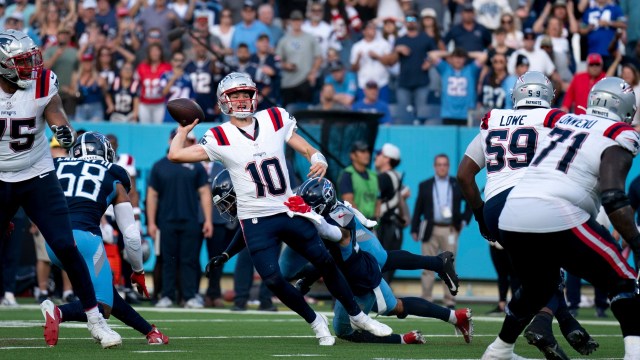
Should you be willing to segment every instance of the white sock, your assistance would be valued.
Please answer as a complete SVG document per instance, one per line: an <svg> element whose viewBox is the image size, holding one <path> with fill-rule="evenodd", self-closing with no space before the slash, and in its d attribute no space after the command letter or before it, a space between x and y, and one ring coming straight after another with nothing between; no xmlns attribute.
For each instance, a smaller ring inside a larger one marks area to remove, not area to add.
<svg viewBox="0 0 640 360"><path fill-rule="evenodd" d="M320 324L323 320L321 316L317 313L316 314L316 318L310 323L311 327L314 327Z"/></svg>
<svg viewBox="0 0 640 360"><path fill-rule="evenodd" d="M494 348L494 349L498 349L513 350L515 344L511 344L507 343L498 337L494 341L490 346Z"/></svg>
<svg viewBox="0 0 640 360"><path fill-rule="evenodd" d="M15 299L14 293L10 292L9 293L8 291L4 293L4 298L13 299Z"/></svg>
<svg viewBox="0 0 640 360"><path fill-rule="evenodd" d="M85 311L88 321L92 323L95 323L99 321L101 317L101 315L99 311L97 306L96 306L91 309Z"/></svg>
<svg viewBox="0 0 640 360"><path fill-rule="evenodd" d="M624 336L625 354L625 359L636 359L640 358L640 336Z"/></svg>
<svg viewBox="0 0 640 360"><path fill-rule="evenodd" d="M405 340L404 339L404 335L400 335L401 343L402 344L406 344Z"/></svg>
<svg viewBox="0 0 640 360"><path fill-rule="evenodd" d="M458 321L457 320L457 316L456 318L455 311L453 310L451 310L450 315L448 322L454 325L456 325Z"/></svg>
<svg viewBox="0 0 640 360"><path fill-rule="evenodd" d="M350 316L353 321L358 322L364 321L365 317L366 319L366 314L363 314L365 313L361 311L360 313L354 316Z"/></svg>
<svg viewBox="0 0 640 360"><path fill-rule="evenodd" d="M71 290L66 290L64 291L63 292L63 299L70 295L73 295L73 291Z"/></svg>

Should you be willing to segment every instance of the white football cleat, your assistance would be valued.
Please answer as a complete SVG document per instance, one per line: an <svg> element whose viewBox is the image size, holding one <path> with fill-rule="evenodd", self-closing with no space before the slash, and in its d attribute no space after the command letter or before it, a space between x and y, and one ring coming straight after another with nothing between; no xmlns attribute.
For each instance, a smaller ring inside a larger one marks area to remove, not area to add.
<svg viewBox="0 0 640 360"><path fill-rule="evenodd" d="M316 336L319 340L319 345L324 346L331 346L335 344L335 338L332 336L328 326L329 325L328 320L326 316L316 312L317 317L311 325L313 331L315 332Z"/></svg>
<svg viewBox="0 0 640 360"><path fill-rule="evenodd" d="M100 341L101 345L104 349L110 348L118 346L122 344L122 340L120 335L111 329L105 320L100 313L98 322L87 321L87 326L93 338Z"/></svg>
<svg viewBox="0 0 640 360"><path fill-rule="evenodd" d="M371 318L367 315L361 312L359 315L354 316L350 316L350 323L352 328L356 330L364 330L369 332L376 336L380 337L392 335L393 331L390 327L378 321Z"/></svg>
<svg viewBox="0 0 640 360"><path fill-rule="evenodd" d="M482 356L481 360L526 360L526 358L519 356L514 353L514 344L509 344L505 342L498 338L494 342L489 345Z"/></svg>

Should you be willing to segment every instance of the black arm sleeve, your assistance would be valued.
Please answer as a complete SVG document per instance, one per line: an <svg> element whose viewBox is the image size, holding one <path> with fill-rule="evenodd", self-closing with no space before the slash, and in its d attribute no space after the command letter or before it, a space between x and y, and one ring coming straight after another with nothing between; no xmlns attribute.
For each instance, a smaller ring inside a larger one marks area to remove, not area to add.
<svg viewBox="0 0 640 360"><path fill-rule="evenodd" d="M225 251L224 252L228 254L229 258L230 259L241 251L246 247L246 243L245 243L242 231L240 228L238 228L232 240Z"/></svg>

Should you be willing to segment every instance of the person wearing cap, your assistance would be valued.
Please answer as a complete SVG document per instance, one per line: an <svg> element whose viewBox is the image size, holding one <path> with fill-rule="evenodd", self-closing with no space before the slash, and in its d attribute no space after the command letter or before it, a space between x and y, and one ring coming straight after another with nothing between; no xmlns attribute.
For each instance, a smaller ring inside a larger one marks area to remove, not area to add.
<svg viewBox="0 0 640 360"><path fill-rule="evenodd" d="M165 156L153 165L147 181L146 216L148 233L160 247L160 259L156 264L156 269L161 269L162 279L160 298L155 307L164 308L180 302L176 297L176 282L180 283L180 292L187 308L202 308L204 304L198 299L200 271L198 258L203 239L212 236L213 226L211 222L212 216L211 192L206 171L201 163L184 164L174 163ZM197 138L191 131L186 138L187 145L195 144ZM174 129L170 135L170 142L175 136L178 130ZM160 289L154 289L157 297Z"/></svg>
<svg viewBox="0 0 640 360"><path fill-rule="evenodd" d="M16 11L6 17L5 20L4 29L7 30L12 30L23 31L24 25L24 15L20 12Z"/></svg>
<svg viewBox="0 0 640 360"><path fill-rule="evenodd" d="M342 46L331 26L323 19L324 9L324 5L320 2L314 2L316 1L310 3L307 9L306 19L301 27L303 31L310 34L316 38L320 46L322 57L326 60L329 49L332 48L339 50L343 47Z"/></svg>
<svg viewBox="0 0 640 360"><path fill-rule="evenodd" d="M407 34L397 39L394 49L389 60L390 64L400 63L400 71L398 77L398 86L396 90L398 113L397 121L401 124L411 124L413 120L424 121L428 116L427 102L430 82L429 73L430 63L426 54L430 51L438 49L434 40L419 30L416 15L410 14L405 19Z"/></svg>
<svg viewBox="0 0 640 360"><path fill-rule="evenodd" d="M351 50L350 61L352 70L357 72L358 90L357 99L362 99L366 83L371 80L375 80L379 88L379 97L385 101L389 101L390 92L388 86L390 79L389 71L386 65L391 65L392 55L392 45L382 37L377 36L376 27L374 21L370 21L365 24L363 31L363 38L354 44Z"/></svg>
<svg viewBox="0 0 640 360"><path fill-rule="evenodd" d="M564 90L568 88L570 82L574 75L571 69L573 65L573 56L568 43L567 39L552 37L548 35L545 35L538 37L538 47L547 53L556 67L557 73L558 76L553 78L554 84L554 88L558 90L559 94L564 93ZM555 18L551 18L549 22L548 33L551 33L552 29L557 29L553 31L558 31L560 25L559 20ZM559 47L556 47L557 43Z"/></svg>
<svg viewBox="0 0 640 360"><path fill-rule="evenodd" d="M299 10L294 10L290 16L290 28L286 35L279 42L275 53L280 58L282 74L281 85L282 104L285 106L291 103L301 102L302 103L311 103L313 91L322 61L321 49L317 41L313 36L302 31L303 15Z"/></svg>
<svg viewBox="0 0 640 360"><path fill-rule="evenodd" d="M563 30L562 35L567 38L571 35L579 32L579 26L574 11L574 5L572 0L569 4L566 0L556 0L552 2L547 2L543 10L539 15L531 28L537 33L543 33L548 26L548 21L552 18L559 20Z"/></svg>
<svg viewBox="0 0 640 360"><path fill-rule="evenodd" d="M377 231L378 238L385 251L401 250L403 239L402 233L405 227L410 224L411 220L406 200L409 195L409 189L402 182L404 175L395 169L401 162L400 150L396 145L389 143L385 143L375 154L374 166L377 173L380 194L379 195L380 208L379 209L379 225ZM383 274L383 277L388 284L392 281L395 271L388 271Z"/></svg>
<svg viewBox="0 0 640 360"><path fill-rule="evenodd" d="M256 44L256 53L251 55L250 62L256 65L256 70L252 77L257 85L260 94L263 99L267 99L269 103L275 104L280 102L280 88L281 72L279 60L271 51L270 42L269 38L267 34L263 34L258 37ZM259 106L264 102L260 102Z"/></svg>
<svg viewBox="0 0 640 360"><path fill-rule="evenodd" d="M596 53L590 53L587 58L587 71L576 73L571 81L563 99L561 109L566 112L571 112L577 114L585 114L589 93L594 84L606 76L603 59L601 55Z"/></svg>
<svg viewBox="0 0 640 360"><path fill-rule="evenodd" d="M447 44L451 41L453 41L455 47L464 49L469 52L479 51L483 51L488 48L492 41L491 32L487 28L476 21L476 17L473 5L468 3L463 6L460 23L451 27L451 28L444 38L444 43Z"/></svg>
<svg viewBox="0 0 640 360"><path fill-rule="evenodd" d="M255 44L258 38L262 34L267 34L271 40L273 36L270 29L264 24L256 19L256 15L257 11L255 3L251 0L245 0L241 11L242 21L236 24L235 25L235 30L232 37L231 44L231 48L235 52L240 43L245 43L248 45L251 54L256 53Z"/></svg>
<svg viewBox="0 0 640 360"><path fill-rule="evenodd" d="M380 113L384 115L379 120L379 124L384 125L390 125L394 121L392 120L388 103L379 99L379 87L376 81L370 80L365 84L364 91L364 97L354 103L351 109L355 111Z"/></svg>
<svg viewBox="0 0 640 360"><path fill-rule="evenodd" d="M514 75L517 77L521 76L528 71L529 71L529 67L530 63L528 59L525 55L521 54L519 54L518 56L517 54L515 73Z"/></svg>
<svg viewBox="0 0 640 360"><path fill-rule="evenodd" d="M500 26L500 21L502 14L509 13L513 13L513 11L508 0L473 0L472 6L475 11L477 23L492 31L496 29ZM468 4L464 6L470 5Z"/></svg>
<svg viewBox="0 0 640 360"><path fill-rule="evenodd" d="M350 110L350 108L342 104L336 100L336 91L333 84L326 83L322 85L319 96L319 103L309 107L310 110L344 110L342 111Z"/></svg>
<svg viewBox="0 0 640 360"><path fill-rule="evenodd" d="M508 64L509 74L515 74L515 63L518 55L525 55L529 61L530 69L532 71L537 71L541 72L551 79L556 69L555 65L547 53L540 49L535 49L535 43L537 36L532 29L528 28L524 30L523 41L523 47L517 50L509 57Z"/></svg>
<svg viewBox="0 0 640 360"><path fill-rule="evenodd" d="M337 188L341 200L347 201L360 211L366 218L371 219L377 218L380 204L378 197L379 191L378 181L376 173L369 168L371 161L371 150L368 144L363 141L356 141L352 144L350 153L351 165L344 169L338 177Z"/></svg>
<svg viewBox="0 0 640 360"><path fill-rule="evenodd" d="M330 74L325 77L324 84L329 84L333 85L335 92L334 100L350 109L355 99L358 88L356 76L353 72L347 71L340 60L336 60L329 63L328 67Z"/></svg>
<svg viewBox="0 0 640 360"><path fill-rule="evenodd" d="M59 26L55 45L49 46L43 53L43 67L50 69L57 74L60 90L60 95L65 112L72 117L75 113L75 106L76 102L75 93L71 87L74 70L78 68L79 62L77 48L71 45L71 39L73 32L73 27L63 24Z"/></svg>
<svg viewBox="0 0 640 360"><path fill-rule="evenodd" d="M35 11L35 6L27 0L14 0L12 4L6 7L5 14L5 19L10 18L13 13L16 12L20 14L20 18L23 22L23 24L27 24L27 23L31 18Z"/></svg>
<svg viewBox="0 0 640 360"><path fill-rule="evenodd" d="M608 67L613 60L612 54L610 54L608 49L610 44L616 35L617 31L624 31L627 27L627 20L623 12L621 7L614 2L609 0L596 0L589 3L593 5L585 10L582 16L582 21L580 30L580 34L587 37L587 52L599 54L603 58L604 66Z"/></svg>
<svg viewBox="0 0 640 360"><path fill-rule="evenodd" d="M443 41L443 35L441 26L438 21L437 12L432 8L424 8L420 13L421 23L423 31L436 42L439 50L445 50L445 45Z"/></svg>

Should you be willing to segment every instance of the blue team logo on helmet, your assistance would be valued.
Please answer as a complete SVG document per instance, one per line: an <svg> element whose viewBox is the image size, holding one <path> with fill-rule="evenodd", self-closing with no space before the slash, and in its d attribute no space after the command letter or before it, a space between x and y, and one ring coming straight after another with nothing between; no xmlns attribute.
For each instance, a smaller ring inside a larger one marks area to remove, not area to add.
<svg viewBox="0 0 640 360"><path fill-rule="evenodd" d="M317 213L323 216L327 215L335 206L337 204L336 193L333 185L327 178L312 178L305 181L298 189L296 193L303 198L304 201Z"/></svg>

